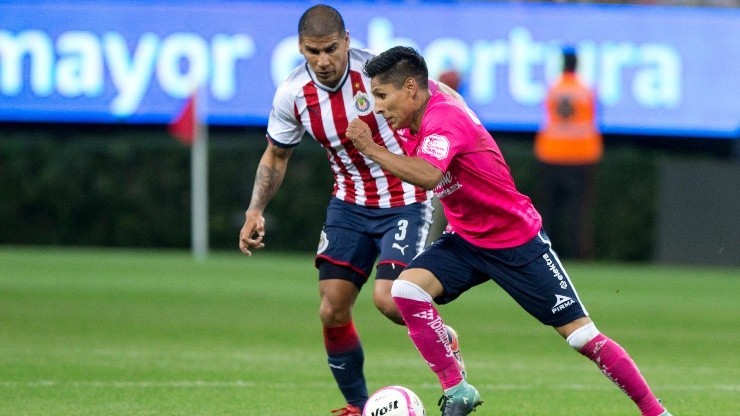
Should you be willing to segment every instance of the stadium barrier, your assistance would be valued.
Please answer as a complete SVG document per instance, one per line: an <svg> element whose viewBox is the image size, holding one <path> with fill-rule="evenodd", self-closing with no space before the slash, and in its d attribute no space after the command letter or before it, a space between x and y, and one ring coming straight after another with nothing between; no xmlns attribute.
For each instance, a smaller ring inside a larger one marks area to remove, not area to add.
<svg viewBox="0 0 740 416"><path fill-rule="evenodd" d="M163 127L43 125L5 132L0 143L0 212L0 244L23 245L61 245L162 248L188 248L190 243L189 149L170 138ZM595 219L597 258L615 260L648 260L652 258L655 231L657 167L655 153L628 146L620 146L607 151L601 167ZM269 234L266 241L270 251L315 251L333 181L322 149L309 139L294 152L283 186L269 206L266 214ZM211 129L209 181L210 245L215 249L236 250L238 235L251 194L254 173L265 144L263 128L248 129ZM531 196L534 192L537 172L530 141L498 135L498 140L521 190Z"/></svg>

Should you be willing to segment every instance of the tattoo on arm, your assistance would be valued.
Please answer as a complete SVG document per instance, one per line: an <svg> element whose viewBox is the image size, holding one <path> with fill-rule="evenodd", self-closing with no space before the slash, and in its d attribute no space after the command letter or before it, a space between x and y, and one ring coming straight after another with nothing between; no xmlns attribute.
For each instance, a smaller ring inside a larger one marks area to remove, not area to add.
<svg viewBox="0 0 740 416"><path fill-rule="evenodd" d="M276 168L263 165L260 165L257 170L252 196L250 204L250 208L255 208L260 210L264 210L266 206L278 190L283 180L283 172Z"/></svg>

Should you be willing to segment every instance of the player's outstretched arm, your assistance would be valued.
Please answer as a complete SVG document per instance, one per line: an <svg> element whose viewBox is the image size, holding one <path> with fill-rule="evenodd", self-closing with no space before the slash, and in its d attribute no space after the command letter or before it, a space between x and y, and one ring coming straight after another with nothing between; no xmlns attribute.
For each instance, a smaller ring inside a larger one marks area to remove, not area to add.
<svg viewBox="0 0 740 416"><path fill-rule="evenodd" d="M261 159L257 170L250 204L245 214L245 222L240 232L239 247L244 254L252 256L251 249L259 249L264 247L263 239L265 234L265 221L263 213L268 203L274 196L281 185L287 168L288 161L292 153L293 148L281 148L268 141L268 146Z"/></svg>

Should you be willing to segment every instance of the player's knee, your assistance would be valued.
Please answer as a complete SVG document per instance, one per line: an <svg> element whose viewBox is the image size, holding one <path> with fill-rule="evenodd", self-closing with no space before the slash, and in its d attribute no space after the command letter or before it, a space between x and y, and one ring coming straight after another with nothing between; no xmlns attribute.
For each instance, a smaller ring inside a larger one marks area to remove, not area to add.
<svg viewBox="0 0 740 416"><path fill-rule="evenodd" d="M566 339L566 340L571 347L579 351L594 338L600 334L594 323L590 322L572 332Z"/></svg>
<svg viewBox="0 0 740 416"><path fill-rule="evenodd" d="M376 307L382 314L395 323L401 325L405 324L398 309L390 294L384 295L380 295L376 294L374 297L374 303Z"/></svg>
<svg viewBox="0 0 740 416"><path fill-rule="evenodd" d="M394 303L390 294L381 294L375 293L373 300L375 305L377 309L385 315L394 310L398 310Z"/></svg>
<svg viewBox="0 0 740 416"><path fill-rule="evenodd" d="M343 325L349 323L351 320L351 312L349 308L339 307L327 301L322 301L319 310L320 319L325 327L333 327Z"/></svg>

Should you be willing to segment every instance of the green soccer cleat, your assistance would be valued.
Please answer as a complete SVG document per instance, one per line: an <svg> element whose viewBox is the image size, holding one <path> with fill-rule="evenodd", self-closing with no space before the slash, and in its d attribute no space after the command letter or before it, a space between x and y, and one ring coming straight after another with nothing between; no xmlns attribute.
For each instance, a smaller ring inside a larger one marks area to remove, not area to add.
<svg viewBox="0 0 740 416"><path fill-rule="evenodd" d="M482 404L478 390L464 380L455 386L444 391L443 395L438 402L442 416L464 416L469 414L474 411L476 407Z"/></svg>

